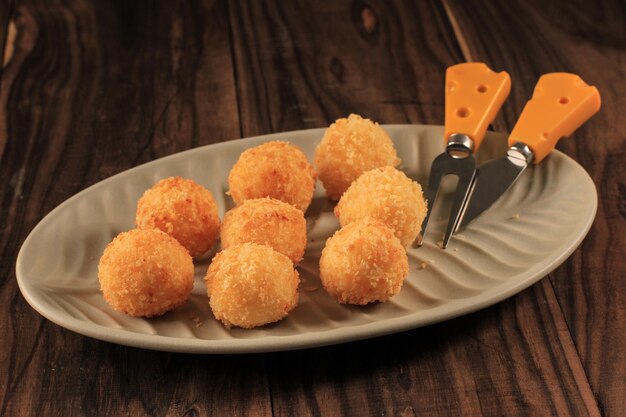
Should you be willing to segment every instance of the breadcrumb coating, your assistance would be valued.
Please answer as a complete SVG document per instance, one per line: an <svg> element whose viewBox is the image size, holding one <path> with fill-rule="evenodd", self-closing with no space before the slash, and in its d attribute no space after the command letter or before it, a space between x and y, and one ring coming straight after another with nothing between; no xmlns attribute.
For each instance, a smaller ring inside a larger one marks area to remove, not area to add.
<svg viewBox="0 0 626 417"><path fill-rule="evenodd" d="M314 164L328 196L333 200L338 200L351 184L355 180L363 173L377 167L388 166L398 166L401 162L389 136L378 124L355 114L351 114L346 118L340 118L327 129L320 143L316 148Z"/></svg>
<svg viewBox="0 0 626 417"><path fill-rule="evenodd" d="M207 288L210 299L209 303L215 317L228 327L233 326L251 328L282 320L297 305L299 276L289 258L267 246L249 243L229 247L216 255L208 269L206 277Z"/></svg>
<svg viewBox="0 0 626 417"><path fill-rule="evenodd" d="M297 147L286 142L272 141L247 150L243 152L229 174L228 180L230 195L238 206L248 199L269 197L283 201L293 205L304 212L312 201L317 174L302 151Z"/></svg>
<svg viewBox="0 0 626 417"><path fill-rule="evenodd" d="M255 243L268 246L290 258L293 263L297 263L302 260L306 245L306 220L302 211L291 205L279 200L268 198L246 200L239 206L227 212L223 220L221 231L221 245L223 249L242 243Z"/></svg>
<svg viewBox="0 0 626 417"><path fill-rule="evenodd" d="M392 167L375 168L363 174L351 185L341 198L334 211L342 226L349 224L354 221L366 217L372 217L381 221L391 228L405 247L411 244L415 239L421 228L422 223L427 213L427 207L420 185L409 178L402 172Z"/></svg>
<svg viewBox="0 0 626 417"><path fill-rule="evenodd" d="M198 256L209 250L215 243L219 233L220 223L216 201L210 191L190 179L186 179L179 177L171 177L162 180L146 191L139 200L136 215L136 226L141 229L159 229L174 237L187 249L192 256Z"/></svg>
<svg viewBox="0 0 626 417"><path fill-rule="evenodd" d="M320 259L320 278L326 291L341 303L363 305L377 301L386 301L391 297L399 292L408 273L408 258L404 248L391 229L378 220L371 218L365 218L353 222L336 232L327 242Z"/></svg>
<svg viewBox="0 0 626 417"><path fill-rule="evenodd" d="M172 237L157 229L135 229L119 234L105 249L98 266L98 277L105 300L116 310L134 316L151 317L161 315L186 302L193 287L194 271L192 258L184 247Z"/></svg>

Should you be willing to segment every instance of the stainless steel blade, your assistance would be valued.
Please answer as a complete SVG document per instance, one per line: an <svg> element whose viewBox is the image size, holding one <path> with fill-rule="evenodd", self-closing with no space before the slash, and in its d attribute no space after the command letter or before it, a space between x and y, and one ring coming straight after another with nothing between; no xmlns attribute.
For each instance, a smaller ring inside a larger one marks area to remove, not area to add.
<svg viewBox="0 0 626 417"><path fill-rule="evenodd" d="M474 186L460 223L460 228L466 225L495 203L520 176L527 166L527 163L518 159L508 158L507 157L485 163L478 168Z"/></svg>
<svg viewBox="0 0 626 417"><path fill-rule="evenodd" d="M427 215L422 224L422 229L415 242L417 245L421 245L427 229L434 202L435 202L442 178L447 175L457 175L458 181L455 196L442 246L445 248L450 240L452 234L458 226L461 215L467 203L473 183L476 169L476 165L475 158L471 154L462 158L456 158L445 152L435 158L431 168L429 182L426 194L428 209Z"/></svg>

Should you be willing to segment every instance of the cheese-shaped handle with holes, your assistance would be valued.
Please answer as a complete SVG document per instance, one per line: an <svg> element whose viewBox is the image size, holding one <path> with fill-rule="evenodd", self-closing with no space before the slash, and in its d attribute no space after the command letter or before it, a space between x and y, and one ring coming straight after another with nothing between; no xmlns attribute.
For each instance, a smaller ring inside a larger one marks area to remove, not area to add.
<svg viewBox="0 0 626 417"><path fill-rule="evenodd" d="M534 163L538 164L554 149L559 139L570 135L593 115L599 111L601 103L600 94L596 88L585 83L578 75L567 73L551 73L541 76L534 90L532 98L526 104L509 138L509 145L519 142L525 143L534 153Z"/></svg>
<svg viewBox="0 0 626 417"><path fill-rule="evenodd" d="M503 71L498 73L494 72L485 63L462 63L447 68L446 73L445 108L445 134L444 139L447 143L449 136L456 133L468 136L474 141L474 150L477 150L485 136L488 126L494 119L509 94L511 87L511 82L509 74Z"/></svg>

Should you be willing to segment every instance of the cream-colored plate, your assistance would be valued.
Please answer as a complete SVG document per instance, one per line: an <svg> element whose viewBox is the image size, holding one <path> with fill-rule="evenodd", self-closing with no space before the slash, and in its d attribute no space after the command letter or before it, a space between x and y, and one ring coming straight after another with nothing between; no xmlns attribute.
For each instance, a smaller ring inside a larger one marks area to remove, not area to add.
<svg viewBox="0 0 626 417"><path fill-rule="evenodd" d="M528 169L505 196L452 240L446 251L436 246L445 226L445 201L450 200L450 183L439 196L444 203L435 207L425 245L418 249L409 249L410 272L400 293L388 302L361 307L340 305L325 293L318 280L318 260L325 241L339 226L319 184L312 204L307 213L309 243L304 260L298 268L301 274L300 301L295 310L282 322L251 330L227 329L217 322L210 311L203 278L211 256L196 263L195 285L189 302L175 311L154 319L133 318L114 311L107 305L99 291L97 264L105 246L119 232L133 228L136 203L143 192L161 178L177 175L191 178L210 189L218 201L221 216L233 204L226 194L228 172L243 150L270 140L286 140L300 146L311 160L324 129L282 133L222 143L186 151L134 168L96 184L64 202L41 221L24 242L17 259L17 280L24 297L41 314L57 324L84 335L121 344L158 350L206 353L232 353L288 350L326 345L373 337L414 328L441 321L489 306L518 292L539 280L565 260L584 238L595 216L597 199L595 187L586 172L576 162L556 151L539 166ZM431 160L443 150L442 127L391 125L385 127L392 137L408 175L425 185ZM505 136L500 134L489 134L478 155L480 161L505 154Z"/></svg>

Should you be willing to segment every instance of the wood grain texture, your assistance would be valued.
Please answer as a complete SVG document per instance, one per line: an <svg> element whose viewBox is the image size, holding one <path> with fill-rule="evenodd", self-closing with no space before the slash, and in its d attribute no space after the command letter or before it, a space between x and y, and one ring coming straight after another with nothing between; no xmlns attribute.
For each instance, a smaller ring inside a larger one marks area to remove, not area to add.
<svg viewBox="0 0 626 417"><path fill-rule="evenodd" d="M11 29L10 27L11 19L13 15L14 5L12 0L6 0L0 3L0 82L2 78L2 73L6 59L4 59L6 50L10 54L13 47L13 42L11 38ZM1 83L0 88L1 90L2 84Z"/></svg>
<svg viewBox="0 0 626 417"><path fill-rule="evenodd" d="M545 416L620 416L624 410L626 325L624 245L626 209L621 91L624 68L624 4L607 0L593 5L575 0L566 6L554 3L431 1L246 1L209 0L189 2L54 0L0 3L0 36L4 36L7 9L18 30L13 58L0 77L0 336L0 416L85 416L100 415L193 416L256 415ZM447 66L469 58L483 60L495 69L507 69L514 79L511 98L494 124L497 130L509 130L542 71L575 70L601 90L604 110L572 139L558 146L586 166L600 190L600 209L592 233L575 254L551 276L513 298L485 310L444 323L391 336L337 346L284 353L236 356L199 356L146 351L93 340L65 330L40 317L20 296L13 267L20 245L37 222L59 203L95 182L136 165L192 147L243 136L322 126L353 111L386 123L443 123L443 73Z"/></svg>
<svg viewBox="0 0 626 417"><path fill-rule="evenodd" d="M440 6L433 2L420 2L412 7L403 2L328 2L313 5L303 1L293 2L235 2L230 4L235 64L242 131L245 136L263 133L326 126L337 118L353 112L388 123L443 123L443 96L433 85L441 85L446 67L463 59ZM432 45L428 40L431 36L436 38Z"/></svg>
<svg viewBox="0 0 626 417"><path fill-rule="evenodd" d="M552 294L539 285L485 312L448 323L390 338L309 352L273 355L270 366L274 409L277 415L387 415L600 415L569 335L563 332L564 323L561 311L548 308ZM362 113L382 122L442 123L443 87L444 67L462 60L463 48L454 45L455 27L445 19L446 9L437 3L338 3L321 10L302 3L262 2L231 5L231 19L243 135L322 124L353 111ZM310 377L295 384L298 374ZM507 124L506 116L496 122L503 127ZM307 36L315 28L317 37ZM284 108L300 110L280 113ZM526 100L516 98L518 107Z"/></svg>
<svg viewBox="0 0 626 417"><path fill-rule="evenodd" d="M542 282L513 300L460 319L410 332L337 347L273 355L270 361L272 388L276 415L394 415L413 416L432 415L461 416L594 415L600 415L591 397L589 403L575 393L579 392L573 371L566 362L564 351L573 348L558 333L561 326L552 316L549 305L536 300L546 298L546 284Z"/></svg>
<svg viewBox="0 0 626 417"><path fill-rule="evenodd" d="M76 192L104 178L138 164L191 147L237 137L239 129L225 2L173 3L71 1L22 3L14 10L19 33L15 55L3 75L0 145L1 260L0 273L0 416L100 415L121 416L203 415L271 415L271 404L263 361L255 357L203 357L152 352L108 344L74 334L47 321L29 307L19 293L15 279L14 263L19 247L31 228L50 210Z"/></svg>
<svg viewBox="0 0 626 417"><path fill-rule="evenodd" d="M510 72L513 81L512 102L505 111L504 129L510 130L523 105L523 99L530 97L535 82L542 73L558 71L574 72L599 89L603 102L601 111L570 138L560 141L558 148L578 161L591 174L599 194L598 212L590 234L567 262L550 275L558 303L562 311L601 411L608 416L622 416L626 407L626 266L623 257L626 246L626 182L624 178L624 123L621 111L626 105L623 87L626 68L626 5L617 1L560 3L534 1L498 3L484 2L470 6L461 1L449 1L450 8L466 38L473 58L486 61ZM510 45L524 45L517 49ZM504 22L518 22L513 25Z"/></svg>

